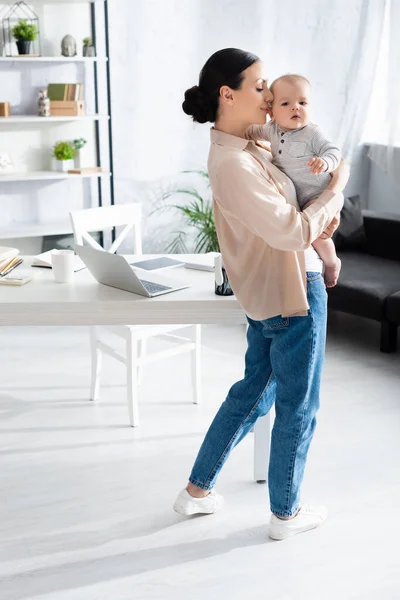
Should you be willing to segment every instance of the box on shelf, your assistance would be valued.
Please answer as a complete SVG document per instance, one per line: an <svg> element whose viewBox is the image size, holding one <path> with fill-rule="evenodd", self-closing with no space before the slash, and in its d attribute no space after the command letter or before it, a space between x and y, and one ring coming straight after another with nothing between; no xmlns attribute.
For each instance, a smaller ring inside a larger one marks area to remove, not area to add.
<svg viewBox="0 0 400 600"><path fill-rule="evenodd" d="M50 112L51 116L83 116L85 113L85 103L82 101L50 101Z"/></svg>
<svg viewBox="0 0 400 600"><path fill-rule="evenodd" d="M10 116L10 103L8 102L0 102L0 117L6 117Z"/></svg>

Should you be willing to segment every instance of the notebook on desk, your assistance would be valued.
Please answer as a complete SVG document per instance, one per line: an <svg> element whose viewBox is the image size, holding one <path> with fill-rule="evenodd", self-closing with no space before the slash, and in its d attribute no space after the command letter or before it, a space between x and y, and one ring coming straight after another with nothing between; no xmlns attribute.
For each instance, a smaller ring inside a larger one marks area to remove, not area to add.
<svg viewBox="0 0 400 600"><path fill-rule="evenodd" d="M52 260L51 256L54 250L50 250L38 255L34 257L32 264L33 267L52 268ZM85 265L79 256L75 255L74 260L74 271L77 272L87 267Z"/></svg>

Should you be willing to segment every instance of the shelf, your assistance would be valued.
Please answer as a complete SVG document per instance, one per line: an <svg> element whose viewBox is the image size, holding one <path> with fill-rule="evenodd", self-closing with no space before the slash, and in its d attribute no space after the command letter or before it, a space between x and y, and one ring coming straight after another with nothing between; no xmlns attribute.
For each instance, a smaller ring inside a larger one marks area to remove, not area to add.
<svg viewBox="0 0 400 600"><path fill-rule="evenodd" d="M95 114L93 115L74 116L70 116L41 117L34 115L18 115L7 117L0 117L0 125L25 124L33 123L48 124L59 122L66 122L88 120L92 120L109 119L109 115L103 115Z"/></svg>
<svg viewBox="0 0 400 600"><path fill-rule="evenodd" d="M0 239L16 239L32 237L41 237L49 235L59 235L72 233L72 228L70 222L66 221L64 222L20 224L15 223L10 225L5 229L0 229Z"/></svg>
<svg viewBox="0 0 400 600"><path fill-rule="evenodd" d="M102 177L110 177L110 172L104 172L81 174L72 174L55 171L36 171L32 172L12 173L0 175L0 183L22 182L31 181L47 181L71 179L97 178Z"/></svg>
<svg viewBox="0 0 400 600"><path fill-rule="evenodd" d="M34 0L39 4L61 4L84 3L104 3L105 0Z"/></svg>
<svg viewBox="0 0 400 600"><path fill-rule="evenodd" d="M84 56L66 57L61 56L53 57L46 57L42 56L38 57L30 56L22 57L24 56L16 56L14 57L0 57L0 63L4 62L5 63L9 62L10 63L21 62L19 63L30 62L46 62L69 63L83 62L92 63L98 61L106 61L109 59L106 57L82 57Z"/></svg>

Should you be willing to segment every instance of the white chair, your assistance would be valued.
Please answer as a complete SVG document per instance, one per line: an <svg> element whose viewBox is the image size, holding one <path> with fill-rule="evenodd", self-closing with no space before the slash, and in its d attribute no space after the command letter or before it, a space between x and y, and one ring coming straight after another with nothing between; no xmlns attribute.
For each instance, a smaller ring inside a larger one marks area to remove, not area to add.
<svg viewBox="0 0 400 600"><path fill-rule="evenodd" d="M153 326L149 325L106 327L90 327L92 369L91 367L91 400L96 401L99 396L102 351L126 365L127 377L127 395L130 425L136 428L139 424L138 387L143 379L143 365L161 358L191 351L191 371L194 403L199 404L201 400L201 325L175 325ZM117 236L108 251L115 252L129 233L134 232L134 254L142 254L141 233L141 204L118 205L88 209L70 213L75 242L81 246L85 243L97 249L106 250L98 244L89 232L97 232L122 226L122 230ZM154 336L163 336L176 345L172 348L149 354L145 353L147 339ZM125 339L126 356L116 351L113 347L100 338L103 329ZM189 329L188 335L184 337L175 334L176 330Z"/></svg>

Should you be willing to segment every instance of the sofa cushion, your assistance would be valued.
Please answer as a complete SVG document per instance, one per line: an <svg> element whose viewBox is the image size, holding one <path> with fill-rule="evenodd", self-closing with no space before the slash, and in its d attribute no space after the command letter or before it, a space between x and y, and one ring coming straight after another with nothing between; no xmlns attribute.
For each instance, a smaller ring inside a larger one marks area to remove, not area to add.
<svg viewBox="0 0 400 600"><path fill-rule="evenodd" d="M391 295L387 300L386 307L386 312L387 320L393 323L400 325L400 291L395 294Z"/></svg>
<svg viewBox="0 0 400 600"><path fill-rule="evenodd" d="M358 252L343 252L338 254L342 261L342 269L337 286L328 290L329 308L369 318L380 321L384 318L386 298L400 290L400 262L381 258Z"/></svg>
<svg viewBox="0 0 400 600"><path fill-rule="evenodd" d="M364 225L367 241L365 251L373 255L400 261L400 214L384 213L379 213L375 211L363 210L364 221Z"/></svg>
<svg viewBox="0 0 400 600"><path fill-rule="evenodd" d="M333 237L336 249L341 251L348 250L365 250L366 238L364 228L363 217L359 195L350 197L344 199L344 204L341 213L341 219L340 224Z"/></svg>

